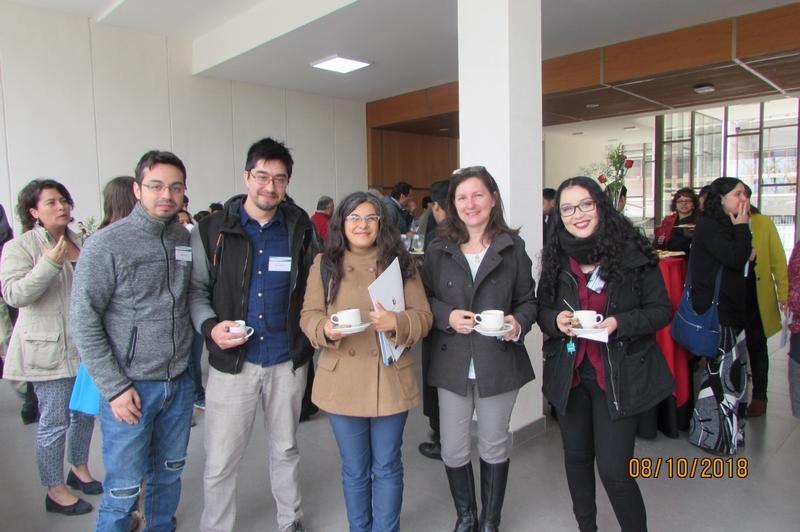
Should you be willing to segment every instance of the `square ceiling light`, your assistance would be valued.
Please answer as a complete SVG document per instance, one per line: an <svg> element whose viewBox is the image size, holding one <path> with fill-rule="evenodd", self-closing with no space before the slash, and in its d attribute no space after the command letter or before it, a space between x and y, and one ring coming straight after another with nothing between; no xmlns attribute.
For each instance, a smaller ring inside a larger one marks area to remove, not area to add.
<svg viewBox="0 0 800 532"><path fill-rule="evenodd" d="M334 55L311 63L312 67L339 73L348 73L369 66L369 63L347 58L341 57Z"/></svg>

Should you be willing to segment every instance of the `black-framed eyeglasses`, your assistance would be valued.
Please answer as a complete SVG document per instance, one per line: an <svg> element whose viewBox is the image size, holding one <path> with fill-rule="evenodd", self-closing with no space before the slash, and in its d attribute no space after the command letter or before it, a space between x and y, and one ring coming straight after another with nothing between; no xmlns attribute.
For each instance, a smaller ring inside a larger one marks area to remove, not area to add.
<svg viewBox="0 0 800 532"><path fill-rule="evenodd" d="M288 176L280 174L278 175L271 175L265 172L254 173L250 170L249 175L260 185L265 185L270 183L277 188L283 188L287 186L289 181Z"/></svg>
<svg viewBox="0 0 800 532"><path fill-rule="evenodd" d="M141 186L146 188L156 193L160 193L167 189L173 194L177 194L185 192L188 188L183 184L179 183L175 183L168 185L158 182L154 183L142 183Z"/></svg>
<svg viewBox="0 0 800 532"><path fill-rule="evenodd" d="M575 213L577 208L584 213L593 211L596 207L596 202L592 199L587 199L582 201L577 205L564 205L560 206L559 210L561 217L570 217Z"/></svg>
<svg viewBox="0 0 800 532"><path fill-rule="evenodd" d="M375 214L370 214L363 217L357 214L353 213L345 217L346 221L355 225L360 225L362 222L366 222L368 224L375 224L379 222L382 216Z"/></svg>

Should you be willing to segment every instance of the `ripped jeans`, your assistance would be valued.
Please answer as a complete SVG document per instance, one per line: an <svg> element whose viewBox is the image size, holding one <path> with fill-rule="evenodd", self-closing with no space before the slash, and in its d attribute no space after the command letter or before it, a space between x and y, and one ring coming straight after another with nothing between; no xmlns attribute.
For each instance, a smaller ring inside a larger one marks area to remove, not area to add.
<svg viewBox="0 0 800 532"><path fill-rule="evenodd" d="M98 511L96 528L98 532L128 532L130 528L131 512L135 509L141 489L142 481L146 480L144 491L144 511L148 531L174 531L176 527L174 515L179 503L181 488L181 475L185 464L193 404L194 384L186 372L172 381L135 381L134 386L141 399L142 416L138 424L131 425L115 420L108 401L102 401L100 414L105 472L103 497Z"/></svg>

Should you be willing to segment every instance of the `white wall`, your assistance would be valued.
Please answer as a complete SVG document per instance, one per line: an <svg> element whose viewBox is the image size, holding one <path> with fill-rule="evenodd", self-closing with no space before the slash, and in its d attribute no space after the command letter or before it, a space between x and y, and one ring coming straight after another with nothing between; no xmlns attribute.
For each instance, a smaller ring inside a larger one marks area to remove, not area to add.
<svg viewBox="0 0 800 532"><path fill-rule="evenodd" d="M544 128L545 164L544 187L557 188L565 179L581 174L581 169L606 160L606 142L580 136L576 136L548 133L547 128Z"/></svg>
<svg viewBox="0 0 800 532"><path fill-rule="evenodd" d="M288 191L300 205L312 212L321 193L337 198L367 186L365 104L274 88L200 77L191 75L191 43L96 23L82 17L23 6L0 0L0 201L9 213L14 210L18 191L34 177L50 177L65 183L76 201L75 219L101 215L101 187L112 177L123 174L131 175L140 156L149 149L173 150L186 164L192 213L243 190L242 177L246 152L251 143L267 135L285 141L295 157L295 169Z"/></svg>

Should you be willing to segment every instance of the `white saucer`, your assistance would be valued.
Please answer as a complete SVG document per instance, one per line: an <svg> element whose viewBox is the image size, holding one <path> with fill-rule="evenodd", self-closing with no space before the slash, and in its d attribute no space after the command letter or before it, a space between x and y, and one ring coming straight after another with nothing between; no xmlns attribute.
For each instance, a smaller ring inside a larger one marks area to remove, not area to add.
<svg viewBox="0 0 800 532"><path fill-rule="evenodd" d="M334 326L333 329L338 332L344 335L349 335L359 333L367 329L371 324L370 322L366 322L358 325L348 326L340 327L342 326Z"/></svg>
<svg viewBox="0 0 800 532"><path fill-rule="evenodd" d="M503 336L507 333L513 330L513 325L509 323L504 323L500 329L490 330L484 329L482 325L476 325L473 330L484 336L490 337L494 337Z"/></svg>

